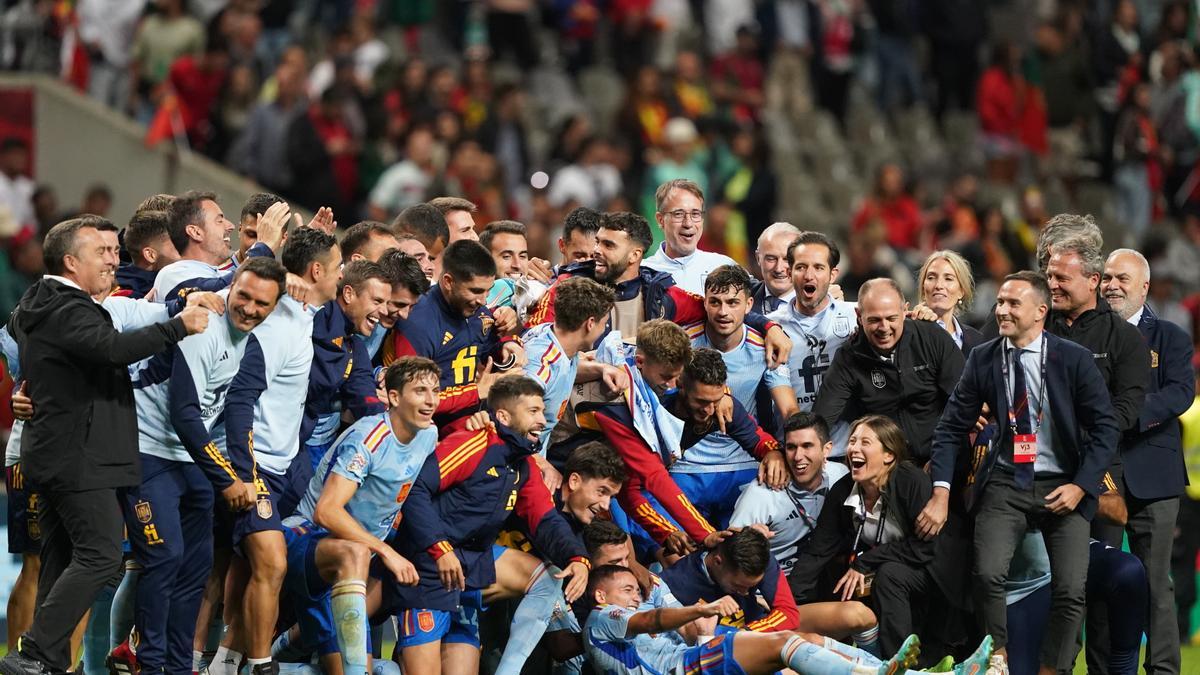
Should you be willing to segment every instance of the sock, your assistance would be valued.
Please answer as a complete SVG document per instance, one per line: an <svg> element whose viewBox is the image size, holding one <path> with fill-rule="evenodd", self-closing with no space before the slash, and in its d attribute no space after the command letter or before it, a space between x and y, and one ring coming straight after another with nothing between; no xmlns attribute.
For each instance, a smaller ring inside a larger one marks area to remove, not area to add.
<svg viewBox="0 0 1200 675"><path fill-rule="evenodd" d="M343 666L344 675L366 675L367 659L366 582L358 580L346 580L335 583L331 590L331 603L335 629Z"/></svg>
<svg viewBox="0 0 1200 675"><path fill-rule="evenodd" d="M495 673L497 675L519 675L526 661L542 637L556 609L561 612L567 605L561 589L561 582L553 576L561 571L557 567L541 564L533 574L525 595L517 607L511 624L508 642Z"/></svg>
<svg viewBox="0 0 1200 675"><path fill-rule="evenodd" d="M785 645L780 654L784 663L789 668L805 675L879 675L879 667L856 664L831 651L808 642L798 636L792 636Z"/></svg>
<svg viewBox="0 0 1200 675"><path fill-rule="evenodd" d="M116 644L110 642L111 638L110 624L112 603L116 587L107 584L95 597L86 627L82 645L82 654L83 672L89 675L106 672L105 659Z"/></svg>
<svg viewBox="0 0 1200 675"><path fill-rule="evenodd" d="M875 655L865 650L848 645L826 637L824 643L824 648L833 652L858 664L876 667L884 663L881 659Z"/></svg>
<svg viewBox="0 0 1200 675"><path fill-rule="evenodd" d="M247 658L247 671L251 673L253 672L253 668L257 665L264 664L268 664L271 662L271 658Z"/></svg>
<svg viewBox="0 0 1200 675"><path fill-rule="evenodd" d="M114 594L110 611L110 641L115 647L128 639L134 623L134 606L138 581L141 573L141 567L132 561L127 561L124 575Z"/></svg>
<svg viewBox="0 0 1200 675"><path fill-rule="evenodd" d="M238 675L238 670L240 666L243 655L239 652L220 646L208 667L209 675Z"/></svg>
<svg viewBox="0 0 1200 675"><path fill-rule="evenodd" d="M203 665L203 659L204 655L202 651L193 650L192 655L192 671L198 673L201 669Z"/></svg>
<svg viewBox="0 0 1200 675"><path fill-rule="evenodd" d="M851 636L856 646L860 649L874 656L879 657L881 656L878 640L879 630L877 625L869 629L862 631Z"/></svg>

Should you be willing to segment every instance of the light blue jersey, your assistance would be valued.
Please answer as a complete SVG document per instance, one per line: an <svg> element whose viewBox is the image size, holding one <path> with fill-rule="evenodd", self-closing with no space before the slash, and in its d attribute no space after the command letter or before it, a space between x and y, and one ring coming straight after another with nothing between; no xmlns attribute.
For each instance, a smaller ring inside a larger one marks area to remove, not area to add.
<svg viewBox="0 0 1200 675"><path fill-rule="evenodd" d="M727 369L727 384L733 397L752 415L757 415L757 390L760 383L765 383L768 389L790 385L787 369L783 364L774 369L767 369L764 342L761 333L743 325L743 338L740 344L731 351L721 353ZM671 466L671 473L703 473L736 471L758 467L758 461L748 453L732 438L719 432L712 432L685 452L682 459ZM701 322L684 327L694 348L712 347Z"/></svg>
<svg viewBox="0 0 1200 675"><path fill-rule="evenodd" d="M364 342L371 359L374 360L389 333L389 329L386 328L381 324L376 323L374 326L370 335L364 338ZM311 335L311 324L309 334Z"/></svg>
<svg viewBox="0 0 1200 675"><path fill-rule="evenodd" d="M154 301L158 303L166 302L177 288L186 282L197 279L218 279L229 272L197 260L182 259L166 266L158 272L153 288L155 294Z"/></svg>
<svg viewBox="0 0 1200 675"><path fill-rule="evenodd" d="M648 609L675 608L682 607L682 605L675 597L668 586L658 575L651 573L650 580L652 584L650 592L639 607L639 611Z"/></svg>
<svg viewBox="0 0 1200 675"><path fill-rule="evenodd" d="M252 438L254 458L260 468L278 475L284 475L299 450L299 434L313 356L312 342L313 312L286 294L270 316L251 333L239 370L230 386L227 398L225 424L230 452L248 452Z"/></svg>
<svg viewBox="0 0 1200 675"><path fill-rule="evenodd" d="M313 514L325 481L331 472L356 483L359 487L346 505L346 509L366 531L381 539L385 537L399 513L410 488L428 457L436 449L438 432L434 426L419 431L409 444L401 444L395 438L387 412L360 419L340 436L321 461L294 516L313 522Z"/></svg>
<svg viewBox="0 0 1200 675"><path fill-rule="evenodd" d="M540 382L544 389L546 428L541 434L543 455L550 442L551 432L565 411L576 378L578 363L578 355L568 358L553 331L553 323L547 323L536 326L525 333L523 340L528 359L524 369L525 374Z"/></svg>
<svg viewBox="0 0 1200 675"><path fill-rule="evenodd" d="M0 328L0 352L5 360L8 371L12 378L15 386L19 387L21 380L18 346L5 327ZM20 462L20 449L23 424L23 420L14 420L6 446L4 467L8 467Z"/></svg>
<svg viewBox="0 0 1200 675"><path fill-rule="evenodd" d="M249 335L234 328L226 316L210 312L208 326L204 332L190 336L179 342L173 350L154 356L138 375L134 387L139 436L139 446L142 453L178 462L194 462L180 436L189 434L199 446L196 451L207 445L207 441L197 440L204 435L225 455L225 433L223 424L218 424L223 413L227 389L238 371ZM196 423L203 424L203 431L196 427ZM182 405L187 407L183 412L177 408ZM194 405L186 405L189 398ZM190 431L182 430L186 424Z"/></svg>
<svg viewBox="0 0 1200 675"><path fill-rule="evenodd" d="M627 608L610 605L602 605L592 610L585 624L584 635L585 650L596 671L616 675L657 675L661 673L675 672L683 663L685 653L689 648L677 631L668 631L654 635L640 634L630 638L626 638L629 620L636 612Z"/></svg>

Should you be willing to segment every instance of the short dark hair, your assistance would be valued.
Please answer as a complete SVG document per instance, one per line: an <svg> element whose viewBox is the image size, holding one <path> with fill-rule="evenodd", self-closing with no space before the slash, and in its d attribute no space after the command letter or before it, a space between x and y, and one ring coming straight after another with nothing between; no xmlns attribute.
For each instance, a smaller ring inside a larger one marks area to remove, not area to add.
<svg viewBox="0 0 1200 675"><path fill-rule="evenodd" d="M665 319L655 319L641 324L637 331L637 351L643 354L648 361L669 366L682 366L690 360L692 350L690 340L682 327Z"/></svg>
<svg viewBox="0 0 1200 675"><path fill-rule="evenodd" d="M628 541L629 534L612 521L597 518L583 528L580 534L589 557L594 557L603 546L610 545L622 545Z"/></svg>
<svg viewBox="0 0 1200 675"><path fill-rule="evenodd" d="M590 318L604 320L612 309L615 301L615 290L586 277L576 276L564 279L556 284L555 296L553 303L555 324L568 331L578 330Z"/></svg>
<svg viewBox="0 0 1200 675"><path fill-rule="evenodd" d="M278 288L278 294L276 300L286 292L286 279L287 271L281 263L270 257L252 257L240 264L233 276L233 284L237 282L243 275L249 273L265 280L276 282Z"/></svg>
<svg viewBox="0 0 1200 675"><path fill-rule="evenodd" d="M435 207L428 204L421 203L413 205L403 210L394 220L392 224L392 229L396 234L405 233L411 234L428 249L439 240L449 243L449 230L443 213Z"/></svg>
<svg viewBox="0 0 1200 675"><path fill-rule="evenodd" d="M384 271L393 287L400 286L416 296L421 296L429 289L430 283L416 259L397 249L389 249L383 253L377 263Z"/></svg>
<svg viewBox="0 0 1200 675"><path fill-rule="evenodd" d="M765 574L771 555L769 543L764 535L756 529L747 527L722 540L717 547L717 551L721 556L724 563L737 571L749 576L759 576Z"/></svg>
<svg viewBox="0 0 1200 675"><path fill-rule="evenodd" d="M337 243L336 238L332 235L316 228L302 227L296 229L288 235L281 252L281 261L287 271L298 276L304 276L312 262L325 258Z"/></svg>
<svg viewBox="0 0 1200 675"><path fill-rule="evenodd" d="M391 391L402 391L404 386L420 377L429 376L436 381L440 381L441 373L440 369L436 363L430 359L418 356L404 356L386 368L384 377L385 389Z"/></svg>
<svg viewBox="0 0 1200 675"><path fill-rule="evenodd" d="M717 294L724 293L730 290L750 294L751 282L750 276L742 267L735 265L722 265L709 273L704 283L704 292Z"/></svg>
<svg viewBox="0 0 1200 675"><path fill-rule="evenodd" d="M594 604L594 593L599 586L623 574L633 575L636 581L636 576L631 569L617 565L602 565L592 570L589 574L589 580L587 593L585 597L589 606Z"/></svg>
<svg viewBox="0 0 1200 675"><path fill-rule="evenodd" d="M479 243L491 253L491 243L496 236L503 233L518 235L527 239L527 229L525 225L517 221L509 220L500 220L488 223L479 235Z"/></svg>
<svg viewBox="0 0 1200 675"><path fill-rule="evenodd" d="M456 241L448 246L443 253L442 262L443 272L448 274L457 281L465 281L478 276L489 277L495 277L497 273L496 264L489 251L478 242L469 239Z"/></svg>
<svg viewBox="0 0 1200 675"><path fill-rule="evenodd" d="M362 221L352 226L346 230L341 240L341 249L344 259L349 260L353 254L358 253L368 245L373 236L379 236L394 237L393 230L383 223L376 221Z"/></svg>
<svg viewBox="0 0 1200 675"><path fill-rule="evenodd" d="M566 477L573 473L580 475L583 479L608 479L618 484L624 484L628 477L625 462L614 449L598 441L590 441L578 447L572 452L567 461L562 476Z"/></svg>
<svg viewBox="0 0 1200 675"><path fill-rule="evenodd" d="M562 236L564 240L569 239L572 234L577 231L594 237L600 226L602 214L598 211L584 206L579 206L565 216Z"/></svg>
<svg viewBox="0 0 1200 675"><path fill-rule="evenodd" d="M427 203L437 209L444 215L452 211L466 211L470 213L476 213L478 208L474 203L464 198L451 196L444 196L431 199Z"/></svg>
<svg viewBox="0 0 1200 675"><path fill-rule="evenodd" d="M721 354L712 348L698 348L693 350L690 359L684 367L682 374L683 383L688 384L694 383L718 386L723 386L727 383L728 374L727 367Z"/></svg>
<svg viewBox="0 0 1200 675"><path fill-rule="evenodd" d="M61 275L65 270L64 259L66 255L75 255L78 250L77 238L80 230L90 228L105 231L117 231L116 227L109 221L99 216L91 215L85 215L58 223L49 230L43 242L43 261L48 274L55 275Z"/></svg>
<svg viewBox="0 0 1200 675"><path fill-rule="evenodd" d="M1004 281L1022 281L1030 284L1035 292L1044 303L1049 307L1051 303L1050 292L1045 275L1035 272L1027 270L1022 270L1005 276Z"/></svg>
<svg viewBox="0 0 1200 675"><path fill-rule="evenodd" d="M795 248L800 245L806 245L813 244L825 246L828 251L828 263L830 268L837 267L840 261L840 251L836 243L829 237L823 233L812 231L804 231L789 245L786 254L786 259L790 267L795 264L793 258Z"/></svg>
<svg viewBox="0 0 1200 675"><path fill-rule="evenodd" d="M187 226L194 223L203 223L202 202L207 201L217 201L216 193L191 190L175 198L168 209L168 226L171 239L179 255L184 255L190 243L190 239L186 231Z"/></svg>
<svg viewBox="0 0 1200 675"><path fill-rule="evenodd" d="M633 242L640 246L645 251L649 251L653 243L653 237L647 220L639 214L628 212L604 213L600 219L599 229L607 229L626 233Z"/></svg>
<svg viewBox="0 0 1200 675"><path fill-rule="evenodd" d="M93 198L100 197L112 202L113 197L111 189L105 183L96 183L89 186L85 194L85 200L89 200Z"/></svg>
<svg viewBox="0 0 1200 675"><path fill-rule="evenodd" d="M240 221L244 221L249 217L265 214L268 208L277 203L286 201L281 197L273 193L259 192L251 195L243 206L240 213Z"/></svg>
<svg viewBox="0 0 1200 675"><path fill-rule="evenodd" d="M830 432L829 425L822 416L811 412L800 411L793 414L785 420L783 430L784 436L791 432L806 429L813 429L823 446L830 441Z"/></svg>
<svg viewBox="0 0 1200 675"><path fill-rule="evenodd" d="M488 392L487 402L488 408L494 411L505 407L520 397L530 396L543 397L544 391L542 387L536 380L519 373L509 373L497 379Z"/></svg>
<svg viewBox="0 0 1200 675"><path fill-rule="evenodd" d="M124 232L124 245L127 252L133 260L140 260L142 249L165 237L169 239L168 224L168 217L165 212L153 210L136 211L129 221Z"/></svg>
<svg viewBox="0 0 1200 675"><path fill-rule="evenodd" d="M152 195L144 199L137 207L136 211L152 210L157 211L168 212L176 197L169 194L161 193Z"/></svg>
<svg viewBox="0 0 1200 675"><path fill-rule="evenodd" d="M376 263L365 260L357 260L344 265L342 278L339 288L339 294L348 286L361 293L365 283L371 279L377 279L390 286L390 282L383 268Z"/></svg>

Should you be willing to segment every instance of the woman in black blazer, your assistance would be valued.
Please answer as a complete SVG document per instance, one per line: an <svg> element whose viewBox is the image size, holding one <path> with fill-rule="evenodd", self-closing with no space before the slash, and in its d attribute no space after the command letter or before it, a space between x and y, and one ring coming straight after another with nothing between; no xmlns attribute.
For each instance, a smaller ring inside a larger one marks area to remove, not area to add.
<svg viewBox="0 0 1200 675"><path fill-rule="evenodd" d="M938 629L924 621L930 610L943 610L947 604L968 610L967 573L962 561L969 560L969 541L955 515L932 541L922 540L915 532L915 521L931 494L932 486L928 475L907 460L908 448L901 429L889 417L870 414L852 423L846 457L852 472L831 487L813 533L807 540L788 580L799 605L821 601L859 599L871 605L880 623L879 648L889 654L920 626L923 641L938 637Z"/></svg>
<svg viewBox="0 0 1200 675"><path fill-rule="evenodd" d="M962 323L958 318L958 314L972 303L975 285L969 264L960 254L949 250L940 250L929 254L919 272L919 301L936 315L936 321L946 329L966 356L977 345L986 340L978 330Z"/></svg>

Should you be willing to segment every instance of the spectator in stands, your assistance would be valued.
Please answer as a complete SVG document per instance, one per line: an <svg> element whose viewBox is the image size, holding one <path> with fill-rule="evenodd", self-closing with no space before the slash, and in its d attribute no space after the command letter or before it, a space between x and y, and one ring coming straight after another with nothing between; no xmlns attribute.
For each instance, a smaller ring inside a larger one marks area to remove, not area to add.
<svg viewBox="0 0 1200 675"><path fill-rule="evenodd" d="M260 103L253 111L242 134L231 150L230 159L235 168L274 192L286 194L291 194L294 179L287 156L287 136L291 123L297 115L303 114L307 107L304 95L306 76L301 64L284 60L276 70L275 77L276 95L273 101Z"/></svg>
<svg viewBox="0 0 1200 675"><path fill-rule="evenodd" d="M1036 88L1029 85L1020 73L1021 54L1019 48L1007 41L1001 41L994 47L991 64L979 81L976 104L989 180L1010 184L1015 181L1020 163L1027 152L1039 144L1035 138L1039 130L1044 138L1044 115L1039 119L1039 94Z"/></svg>
<svg viewBox="0 0 1200 675"><path fill-rule="evenodd" d="M486 119L478 130L478 136L484 150L493 155L504 170L504 180L505 194L511 197L527 189L530 161L530 155L524 119L525 113L525 94L523 89L514 85L502 85L496 89L492 108L488 112Z"/></svg>
<svg viewBox="0 0 1200 675"><path fill-rule="evenodd" d="M84 43L89 59L89 72L88 93L106 106L123 111L129 103L131 78L129 69L132 45L138 21L146 4L145 0L80 0L76 7L78 22L79 39Z"/></svg>
<svg viewBox="0 0 1200 675"><path fill-rule="evenodd" d="M405 159L393 165L382 174L369 195L368 215L375 220L388 221L393 213L397 213L424 200L436 171L433 154L434 138L431 128L422 125L411 128L405 143Z"/></svg>
<svg viewBox="0 0 1200 675"><path fill-rule="evenodd" d="M30 148L26 141L13 137L0 140L0 210L6 210L12 219L14 230L27 224L34 224L36 220L33 209L32 199L36 184L28 177L30 157Z"/></svg>
<svg viewBox="0 0 1200 675"><path fill-rule="evenodd" d="M873 193L860 207L852 222L852 230L858 234L871 227L881 227L888 244L899 252L915 251L921 247L922 232L921 217L917 202L906 189L904 170L898 164L886 163L878 169Z"/></svg>
<svg viewBox="0 0 1200 675"><path fill-rule="evenodd" d="M1155 210L1154 200L1161 188L1161 168L1158 163L1159 145L1154 123L1150 116L1150 87L1145 83L1138 83L1133 86L1118 118L1113 151L1114 177L1118 221L1128 228L1127 243L1139 243L1149 227Z"/></svg>
<svg viewBox="0 0 1200 675"><path fill-rule="evenodd" d="M185 54L200 55L204 49L205 39L203 25L195 18L187 13L183 0L161 0L154 5L159 11L145 18L138 27L132 46L131 77L135 87L133 108L136 113L141 105L140 118L149 112L146 107L157 99L156 88L167 79L171 64L179 57Z"/></svg>
<svg viewBox="0 0 1200 675"><path fill-rule="evenodd" d="M765 70L761 60L757 34L751 26L742 26L737 29L735 49L714 59L710 72L713 83L713 96L721 108L722 117L738 123L749 123L757 120L759 111L765 103Z"/></svg>
<svg viewBox="0 0 1200 675"><path fill-rule="evenodd" d="M705 118L712 114L715 108L714 94L711 90L701 57L694 51L682 50L676 55L675 62L674 75L670 90L672 113L694 120ZM727 95L732 93L730 85L721 85Z"/></svg>
<svg viewBox="0 0 1200 675"><path fill-rule="evenodd" d="M52 186L45 184L36 186L31 199L35 222L38 232L39 239L43 239L46 233L56 224L60 221L57 194Z"/></svg>
<svg viewBox="0 0 1200 675"><path fill-rule="evenodd" d="M978 51L987 34L987 17L985 12L981 12L978 5L968 0L928 0L920 5L921 16L931 47L931 68L936 90L933 114L940 122L951 107L961 110L970 110L975 99L976 80L979 75Z"/></svg>
<svg viewBox="0 0 1200 675"><path fill-rule="evenodd" d="M1048 172L1069 181L1074 179L1086 149L1084 132L1094 113L1091 74L1082 37L1082 17L1080 13L1069 8L1062 8L1058 18L1042 23L1035 32L1033 47L1029 56L1030 69L1040 74L1038 84L1044 95L1047 116Z"/></svg>
<svg viewBox="0 0 1200 675"><path fill-rule="evenodd" d="M918 22L919 17L912 10L913 4L907 0L867 0L877 28L876 41L874 47L879 74L875 100L881 111L890 115L899 107L907 108L924 100L922 78L918 63L916 37L919 29Z"/></svg>
<svg viewBox="0 0 1200 675"><path fill-rule="evenodd" d="M671 119L665 124L662 135L661 153L648 153L650 166L646 172L642 194L643 212L653 212L650 201L657 187L672 180L681 179L687 180L698 186L701 192L706 192L708 188L708 174L703 164L703 142L700 138L695 124L685 118L676 117Z"/></svg>
<svg viewBox="0 0 1200 675"><path fill-rule="evenodd" d="M344 98L337 89L329 89L305 111L294 118L288 132L287 155L293 179L292 198L306 208L314 211L322 206L330 206L335 213L353 215L358 191L358 160L360 145L350 130L343 116Z"/></svg>
<svg viewBox="0 0 1200 675"><path fill-rule="evenodd" d="M558 209L570 204L596 209L603 209L624 190L621 175L611 159L611 147L605 139L597 136L590 136L582 141L572 162L555 173L550 186L549 201Z"/></svg>
<svg viewBox="0 0 1200 675"><path fill-rule="evenodd" d="M756 240L772 217L777 203L776 179L771 167L768 144L762 126L742 126L734 132L730 141L730 148L733 158L729 173L716 184L715 196L718 202L730 206L731 213L723 235L719 240L715 228L709 232L704 243L706 249L724 252L738 260L748 260L748 243Z"/></svg>
<svg viewBox="0 0 1200 675"><path fill-rule="evenodd" d="M213 110L228 76L229 56L226 43L221 39L211 39L201 55L187 53L177 58L170 66L167 81L178 100L180 118L190 146L203 152L212 133L211 121Z"/></svg>
<svg viewBox="0 0 1200 675"><path fill-rule="evenodd" d="M1100 151L1104 176L1111 176L1113 168L1113 142L1116 131L1117 116L1129 86L1138 76L1137 71L1142 65L1141 41L1138 29L1138 8L1132 0L1120 0L1113 9L1111 26L1096 37L1092 53L1093 76L1096 85L1094 95L1099 108L1101 126Z"/></svg>

